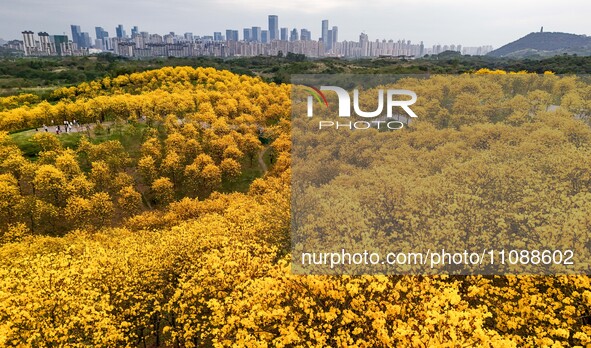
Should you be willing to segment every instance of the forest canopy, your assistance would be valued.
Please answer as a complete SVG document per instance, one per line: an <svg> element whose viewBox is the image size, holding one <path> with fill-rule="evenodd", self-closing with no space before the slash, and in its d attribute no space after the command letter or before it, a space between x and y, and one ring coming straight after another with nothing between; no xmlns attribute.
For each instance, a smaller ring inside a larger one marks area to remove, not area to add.
<svg viewBox="0 0 591 348"><path fill-rule="evenodd" d="M464 346L583 346L591 344L591 286L588 276L456 276L360 275L356 276L296 275L291 271L292 254L290 250L292 154L291 86L211 68L169 67L161 69L108 77L53 91L52 100L27 96L0 98L0 251L0 346L43 347L161 347L242 346L313 347ZM370 216L363 223L382 225L390 231L427 231L435 228L456 233L471 228L522 233L563 227L589 233L591 169L589 165L591 136L587 121L591 91L574 77L551 76L549 84L502 100L502 112L493 112L487 100L504 96L502 85L485 84L477 77L434 77L429 83L412 86L430 98L417 105L417 115L428 115L398 133L378 133L377 137L395 148L396 157L385 157L370 140L349 163L332 159L336 148L325 148L308 167L322 166L322 184L354 181L369 166L377 172L387 171L394 181L408 183L409 191L397 190L388 180L356 199L417 209L397 209L393 216ZM76 120L72 134L54 134L55 125ZM478 107L465 108L458 100L472 100L474 95L488 96ZM534 73L515 76L513 87L519 90L524 79L538 79ZM460 179L472 183L457 193ZM347 222L331 221L331 227L343 228ZM514 173L508 169L516 162L522 170ZM547 111L547 103L558 105L558 110ZM534 215L519 213L523 210L540 212ZM312 205L324 213L327 206Z"/></svg>

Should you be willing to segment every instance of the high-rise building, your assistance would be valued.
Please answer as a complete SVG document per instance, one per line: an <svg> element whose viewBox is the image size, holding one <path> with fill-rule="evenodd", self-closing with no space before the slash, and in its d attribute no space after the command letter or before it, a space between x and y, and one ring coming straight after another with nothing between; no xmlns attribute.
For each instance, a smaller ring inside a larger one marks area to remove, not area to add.
<svg viewBox="0 0 591 348"><path fill-rule="evenodd" d="M252 29L250 28L244 28L243 31L243 40L246 42L252 41Z"/></svg>
<svg viewBox="0 0 591 348"><path fill-rule="evenodd" d="M81 29L79 25L71 25L72 39L73 43L79 46L81 46L81 40L82 38Z"/></svg>
<svg viewBox="0 0 591 348"><path fill-rule="evenodd" d="M294 41L298 41L299 40L298 33L297 29L295 27L291 32L289 41L294 42Z"/></svg>
<svg viewBox="0 0 591 348"><path fill-rule="evenodd" d="M337 26L333 26L332 29L332 37L331 48L333 48L335 47L337 42L338 42L338 28Z"/></svg>
<svg viewBox="0 0 591 348"><path fill-rule="evenodd" d="M46 32L39 32L38 34L39 40L39 44L40 52L45 55L53 55L55 51L54 48L53 42L51 42L49 34Z"/></svg>
<svg viewBox="0 0 591 348"><path fill-rule="evenodd" d="M333 34L332 30L328 30L326 40L326 42L323 38L323 42L325 50L326 51L328 51L332 49Z"/></svg>
<svg viewBox="0 0 591 348"><path fill-rule="evenodd" d="M103 50L107 50L105 43L100 39L95 39L94 46L96 49Z"/></svg>
<svg viewBox="0 0 591 348"><path fill-rule="evenodd" d="M261 33L261 42L263 43L267 43L271 42L270 39L269 35L269 31L267 30L262 30Z"/></svg>
<svg viewBox="0 0 591 348"><path fill-rule="evenodd" d="M232 30L228 29L227 31L226 29L226 41L238 41L238 30Z"/></svg>
<svg viewBox="0 0 591 348"><path fill-rule="evenodd" d="M284 28L286 27L280 29L280 40L283 41L287 41L288 39L288 28Z"/></svg>
<svg viewBox="0 0 591 348"><path fill-rule="evenodd" d="M252 32L251 41L258 42L262 42L261 29L261 27L252 27Z"/></svg>
<svg viewBox="0 0 591 348"><path fill-rule="evenodd" d="M116 37L121 39L126 37L126 33L124 29L122 24L119 24L116 28Z"/></svg>
<svg viewBox="0 0 591 348"><path fill-rule="evenodd" d="M158 34L151 34L149 40L150 43L156 44L160 44L164 43L164 40L162 36Z"/></svg>
<svg viewBox="0 0 591 348"><path fill-rule="evenodd" d="M108 32L106 31L101 27L95 27L96 39L100 40L104 40L104 39L108 38Z"/></svg>
<svg viewBox="0 0 591 348"><path fill-rule="evenodd" d="M81 32L81 29L79 25L71 25L72 39L73 43L75 43L78 47L79 48L87 48L92 46L92 43L89 34L86 32Z"/></svg>
<svg viewBox="0 0 591 348"><path fill-rule="evenodd" d="M370 52L369 51L369 39L367 34L363 33L361 33L359 39L359 44L361 47L361 55L362 57L369 56Z"/></svg>
<svg viewBox="0 0 591 348"><path fill-rule="evenodd" d="M268 18L268 22L269 42L274 40L278 40L279 38L278 16L276 15L269 15Z"/></svg>
<svg viewBox="0 0 591 348"><path fill-rule="evenodd" d="M30 55L36 51L36 44L34 34L34 32L30 31L23 31L22 33L23 37L24 51L26 56Z"/></svg>
<svg viewBox="0 0 591 348"><path fill-rule="evenodd" d="M325 45L326 47L326 43L328 38L328 24L329 26L328 20L322 20L321 38L323 42Z"/></svg>
<svg viewBox="0 0 591 348"><path fill-rule="evenodd" d="M80 42L79 46L82 48L88 48L92 46L91 38L90 37L88 32L82 32L81 35Z"/></svg>
<svg viewBox="0 0 591 348"><path fill-rule="evenodd" d="M303 41L311 41L312 37L311 32L308 30L303 28L302 30L301 28L300 40Z"/></svg>
<svg viewBox="0 0 591 348"><path fill-rule="evenodd" d="M55 47L56 53L60 56L70 55L72 52L72 48L69 41L68 36L64 35L53 35L53 40Z"/></svg>
<svg viewBox="0 0 591 348"><path fill-rule="evenodd" d="M193 33L189 32L185 32L187 33L184 33L184 37L186 41L191 42L195 41L194 40Z"/></svg>
<svg viewBox="0 0 591 348"><path fill-rule="evenodd" d="M138 32L138 33L134 35L133 39L132 39L136 49L141 49L145 48L146 44L145 39L144 41L144 36L142 35Z"/></svg>
<svg viewBox="0 0 591 348"><path fill-rule="evenodd" d="M131 31L131 34L132 38L133 38L138 35L139 35L139 30L138 26L134 26Z"/></svg>
<svg viewBox="0 0 591 348"><path fill-rule="evenodd" d="M174 35L173 35L169 33L163 36L163 42L166 44L174 44ZM219 33L220 35L221 37L221 33Z"/></svg>
<svg viewBox="0 0 591 348"><path fill-rule="evenodd" d="M224 41L224 38L221 32L214 32L214 33L213 37L214 41Z"/></svg>

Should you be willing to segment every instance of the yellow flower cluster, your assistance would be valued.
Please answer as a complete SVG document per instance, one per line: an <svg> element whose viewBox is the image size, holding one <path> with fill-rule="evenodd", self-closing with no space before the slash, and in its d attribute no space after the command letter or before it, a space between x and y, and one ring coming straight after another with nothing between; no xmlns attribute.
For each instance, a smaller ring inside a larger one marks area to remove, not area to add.
<svg viewBox="0 0 591 348"><path fill-rule="evenodd" d="M55 105L24 96L22 100L1 100L0 129L13 130L57 119L112 120L145 117L149 126L139 135L140 143L130 147L117 141L96 143L84 138L75 150L64 149L56 137L41 133L32 140L41 150L36 162L27 161L5 132L0 137L0 339L0 346L37 347L229 347L312 347L473 346L496 347L539 346L591 346L591 286L589 276L304 276L291 273L290 236L291 155L289 86L266 84L259 80L212 69L166 68L105 79L55 91ZM562 228L581 239L560 240L556 243L585 243L590 229L591 132L582 120L590 113L591 88L572 77L514 74L509 81L479 75L431 78L428 83L410 79L403 82L422 96L414 112L426 116L391 140L385 132L375 138L398 149L395 157L388 157L371 142L356 150L361 156L349 164L330 161L331 147L309 164L311 170L322 165L320 182L355 184L365 168L390 179L376 184L375 191L357 192L346 208L356 213L355 202L370 202L400 209L343 222L314 196L311 207L331 218L324 227L340 230L380 226L400 234L410 230L427 235L433 231L458 237L468 230L524 233L533 231L545 237ZM257 160L261 150L260 127L270 139L275 161L264 176L253 181L245 192L227 192L223 188L241 175L243 166ZM561 105L558 112L547 112L546 104ZM131 137L135 126L125 126ZM407 182L405 189L391 183ZM328 189L323 198L333 200Z"/></svg>

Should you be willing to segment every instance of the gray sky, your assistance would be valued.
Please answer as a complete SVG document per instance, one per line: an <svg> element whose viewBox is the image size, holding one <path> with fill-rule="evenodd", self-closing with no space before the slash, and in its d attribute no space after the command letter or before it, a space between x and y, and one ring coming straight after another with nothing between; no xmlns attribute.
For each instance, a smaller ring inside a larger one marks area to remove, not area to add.
<svg viewBox="0 0 591 348"><path fill-rule="evenodd" d="M545 31L559 31L580 34L591 34L589 19L591 12L591 0L496 0L492 1L470 0L294 0L287 1L273 0L37 0L0 0L0 39L21 39L22 30L46 31L50 34L66 33L71 37L70 24L78 24L94 38L96 26L102 26L114 37L116 24L123 24L128 34L132 25L137 25L141 31L164 34L172 31L179 33L192 32L196 35L211 35L215 31L223 32L227 29L238 29L242 38L242 28L256 26L267 29L267 14L279 15L279 27L311 29L314 40L320 36L322 19L328 19L330 27L339 26L339 40L357 40L362 31L368 34L370 40L381 39L424 41L427 46L435 44L461 44L465 46L477 46L489 44L499 47L531 32L538 31L543 24Z"/></svg>

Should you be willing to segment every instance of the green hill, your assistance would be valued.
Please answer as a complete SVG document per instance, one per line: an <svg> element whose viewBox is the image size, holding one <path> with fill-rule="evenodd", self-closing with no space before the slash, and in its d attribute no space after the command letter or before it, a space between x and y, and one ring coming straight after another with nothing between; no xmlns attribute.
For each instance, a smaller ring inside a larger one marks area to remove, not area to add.
<svg viewBox="0 0 591 348"><path fill-rule="evenodd" d="M489 53L488 56L499 57L507 57L520 58L530 56L551 56L565 54L574 54L587 56L591 55L591 37L584 35L580 35L557 32L535 32L527 35L515 41L501 47Z"/></svg>

